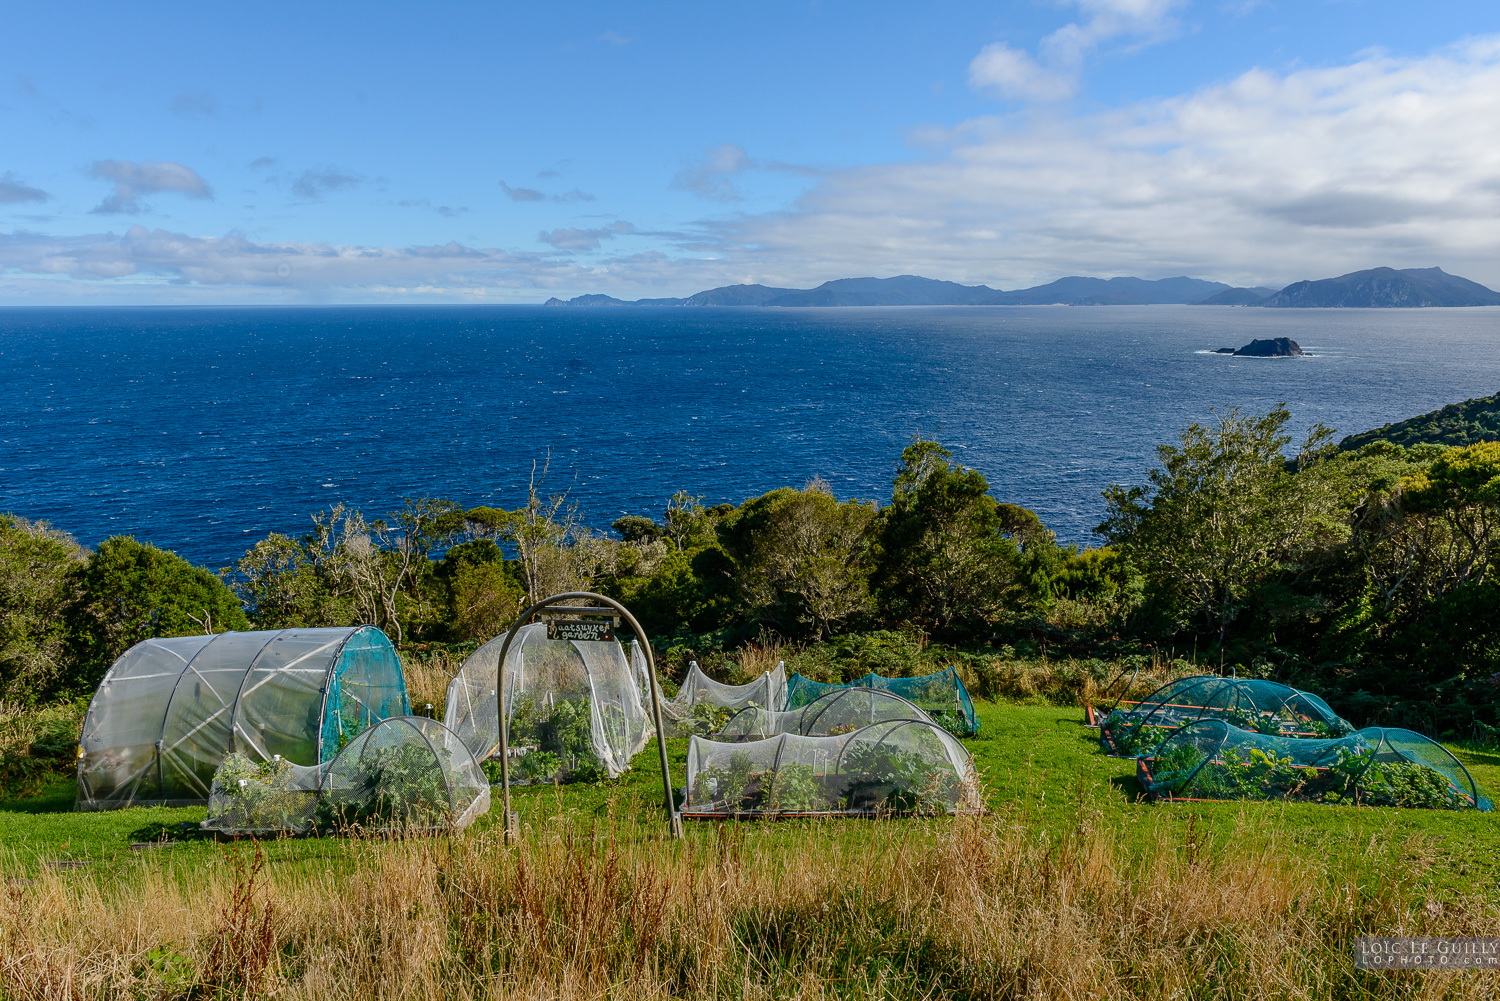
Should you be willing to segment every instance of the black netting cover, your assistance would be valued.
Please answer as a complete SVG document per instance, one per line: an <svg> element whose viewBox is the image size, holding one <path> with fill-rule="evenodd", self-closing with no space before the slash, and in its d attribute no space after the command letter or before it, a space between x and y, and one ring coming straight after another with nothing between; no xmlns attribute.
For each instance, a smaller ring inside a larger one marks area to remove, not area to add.
<svg viewBox="0 0 1500 1001"><path fill-rule="evenodd" d="M841 688L858 687L889 691L920 707L928 716L953 733L972 734L979 730L979 721L967 689L954 667L925 676L893 678L871 673L846 685L840 685L816 682L797 673L788 680L786 705L788 709L800 708L827 693Z"/></svg>
<svg viewBox="0 0 1500 1001"><path fill-rule="evenodd" d="M1138 767L1142 782L1153 797L1177 800L1282 800L1418 808L1491 810L1491 805L1462 763L1442 746L1420 734L1404 729L1371 727L1340 738L1314 739L1280 736L1243 730L1217 718L1190 723L1169 734Z"/></svg>
<svg viewBox="0 0 1500 1001"><path fill-rule="evenodd" d="M809 736L824 736L844 734L883 720L912 719L933 722L921 708L894 693L872 688L836 688L819 696L803 707L777 712L757 706L749 706L734 714L713 739L718 741L737 742L760 740L786 734Z"/></svg>
<svg viewBox="0 0 1500 1001"><path fill-rule="evenodd" d="M1194 676L1170 682L1137 703L1122 703L1101 723L1101 745L1109 754L1131 757L1150 752L1172 729L1200 720L1219 719L1246 730L1278 735L1313 738L1338 737L1353 733L1355 728L1341 718L1318 696L1271 681L1210 676Z"/></svg>
<svg viewBox="0 0 1500 1001"><path fill-rule="evenodd" d="M744 743L726 743L693 736L688 745L687 796L682 816L691 819L742 817L922 815L980 811L982 802L972 759L959 741L944 729L924 720L887 720L847 734L817 737L786 734L775 738Z"/></svg>

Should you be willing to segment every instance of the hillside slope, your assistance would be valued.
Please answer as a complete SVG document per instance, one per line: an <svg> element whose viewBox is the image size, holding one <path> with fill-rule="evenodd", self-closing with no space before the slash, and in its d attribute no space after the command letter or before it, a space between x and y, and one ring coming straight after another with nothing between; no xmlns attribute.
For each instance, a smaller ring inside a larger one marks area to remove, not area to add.
<svg viewBox="0 0 1500 1001"><path fill-rule="evenodd" d="M1463 446L1483 441L1500 441L1500 393L1490 397L1474 399L1446 406L1436 411L1345 437L1339 444L1340 450L1352 450L1377 441L1387 441L1404 446L1428 443L1449 446Z"/></svg>

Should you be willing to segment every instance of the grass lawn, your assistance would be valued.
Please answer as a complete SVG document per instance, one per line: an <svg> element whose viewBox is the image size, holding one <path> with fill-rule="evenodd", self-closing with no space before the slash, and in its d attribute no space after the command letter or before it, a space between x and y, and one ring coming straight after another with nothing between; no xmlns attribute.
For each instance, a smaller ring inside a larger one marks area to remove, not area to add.
<svg viewBox="0 0 1500 1001"><path fill-rule="evenodd" d="M1291 804L1241 803L1153 805L1137 801L1133 762L1104 757L1076 707L980 703L981 735L967 742L987 783L989 808L1036 831L1066 835L1087 811L1090 822L1107 824L1123 846L1141 853L1167 841L1225 847L1237 844L1381 874L1399 866L1407 886L1426 897L1462 892L1500 896L1500 817L1490 814ZM196 832L203 808L143 808L97 813L73 813L73 785L65 782L39 797L0 804L0 867L9 878L34 875L45 862L87 861L86 870L106 880L110 873L160 866L187 878L198 863L214 864L227 847ZM542 827L559 814L633 819L643 837L653 837L665 826L660 818L661 788L653 744L635 760L635 770L619 782L586 786L514 789L513 801L525 827ZM862 839L872 821L741 823L746 845L770 852L809 837L811 825L820 837ZM360 856L339 839L306 838L265 843L268 863L295 868L358 865ZM1454 749L1491 796L1500 793L1500 755ZM675 785L684 781L686 740L669 741ZM716 837L717 822L688 823L688 838L704 843ZM498 793L491 813L475 824L480 831L500 825ZM909 821L914 834L950 820ZM147 841L160 847L130 847Z"/></svg>

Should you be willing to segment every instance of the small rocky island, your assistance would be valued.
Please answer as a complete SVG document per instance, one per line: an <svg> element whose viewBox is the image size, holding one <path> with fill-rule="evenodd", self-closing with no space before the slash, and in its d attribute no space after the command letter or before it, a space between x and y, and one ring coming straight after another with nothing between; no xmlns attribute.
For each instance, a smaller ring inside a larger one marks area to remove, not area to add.
<svg viewBox="0 0 1500 1001"><path fill-rule="evenodd" d="M1213 353L1251 357L1301 357L1306 355L1297 343L1289 338L1282 337L1267 339L1254 339L1248 344L1237 349L1227 347L1218 349Z"/></svg>

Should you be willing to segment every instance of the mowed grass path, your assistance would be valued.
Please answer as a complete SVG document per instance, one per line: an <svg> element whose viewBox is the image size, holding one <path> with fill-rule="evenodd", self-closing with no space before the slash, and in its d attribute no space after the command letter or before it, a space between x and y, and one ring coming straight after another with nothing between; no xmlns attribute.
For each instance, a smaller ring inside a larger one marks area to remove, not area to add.
<svg viewBox="0 0 1500 1001"><path fill-rule="evenodd" d="M989 808L1034 829L1064 835L1084 822L1106 825L1133 855L1170 842L1224 848L1239 843L1337 867L1388 874L1399 866L1422 894L1437 898L1456 893L1500 894L1500 814L1263 803L1153 805L1138 801L1133 762L1104 757L1076 707L980 703L981 735L967 742L987 783ZM33 876L47 861L87 861L76 873L102 879L148 867L163 867L187 879L199 865L217 868L229 847L178 826L203 820L204 809L141 808L99 813L73 813L74 786L67 782L38 798L0 803L0 870L9 878ZM611 831L634 830L644 839L659 837L664 828L659 770L653 744L635 760L635 770L618 782L586 786L515 789L512 800L525 828L544 828L557 814L608 819ZM742 822L745 850L785 851L810 836L857 840L867 836L872 820ZM364 855L339 838L303 838L264 842L267 861L278 867L359 866ZM1455 750L1490 796L1500 793L1500 755ZM686 740L669 741L674 786L684 782ZM951 820L885 821L909 825L916 838ZM708 840L720 823L688 823L688 838ZM500 825L499 791L492 812L474 825L479 831ZM137 842L159 842L162 847L131 849Z"/></svg>

